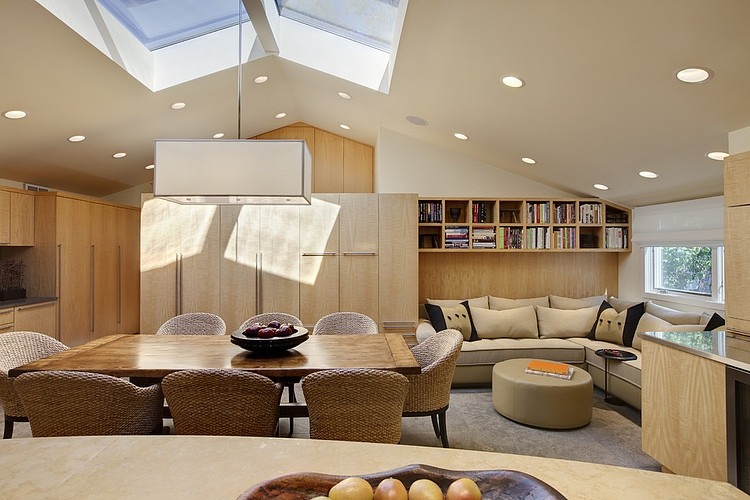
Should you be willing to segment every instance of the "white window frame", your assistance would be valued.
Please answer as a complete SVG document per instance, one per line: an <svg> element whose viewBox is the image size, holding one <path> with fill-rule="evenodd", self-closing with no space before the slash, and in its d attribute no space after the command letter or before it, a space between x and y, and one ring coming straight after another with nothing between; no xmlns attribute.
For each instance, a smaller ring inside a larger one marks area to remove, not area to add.
<svg viewBox="0 0 750 500"><path fill-rule="evenodd" d="M643 247L644 277L644 296L650 299L715 309L719 307L723 308L724 300L724 248L722 244L708 244L701 242L681 242L678 244L674 243L654 244ZM712 292L710 296L696 293L684 292L659 288L655 282L659 273L659 263L655 254L661 247L691 247L693 246L706 246L712 248Z"/></svg>

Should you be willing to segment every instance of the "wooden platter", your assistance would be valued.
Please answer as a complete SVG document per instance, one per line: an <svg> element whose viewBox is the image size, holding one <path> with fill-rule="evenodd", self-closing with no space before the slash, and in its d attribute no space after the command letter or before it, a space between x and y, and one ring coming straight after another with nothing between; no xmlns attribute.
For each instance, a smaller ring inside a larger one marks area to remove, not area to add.
<svg viewBox="0 0 750 500"><path fill-rule="evenodd" d="M454 471L421 464L413 464L396 469L360 476L365 479L375 488L382 479L393 477L402 481L407 489L415 480L425 478L434 481L445 492L452 481L462 477L468 477L475 481L482 492L483 500L516 499L532 500L549 499L566 499L563 495L546 483L526 473L510 470ZM331 487L347 476L312 473L297 473L282 476L254 485L239 496L239 500L263 500L267 499L286 500L309 500L317 496L326 495Z"/></svg>

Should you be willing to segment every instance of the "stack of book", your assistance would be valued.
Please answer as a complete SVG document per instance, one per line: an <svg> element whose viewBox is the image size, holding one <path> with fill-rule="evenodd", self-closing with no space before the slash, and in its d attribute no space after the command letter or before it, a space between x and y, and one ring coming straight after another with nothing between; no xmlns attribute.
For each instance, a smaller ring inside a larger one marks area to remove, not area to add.
<svg viewBox="0 0 750 500"><path fill-rule="evenodd" d="M474 227L472 235L472 248L496 248L496 237L494 227Z"/></svg>
<svg viewBox="0 0 750 500"><path fill-rule="evenodd" d="M497 238L501 243L503 249L519 249L523 248L523 229L519 227L499 227L498 230Z"/></svg>
<svg viewBox="0 0 750 500"><path fill-rule="evenodd" d="M531 374L547 376L569 380L572 378L575 369L571 366L563 363L541 360L531 360L526 367L525 372Z"/></svg>
<svg viewBox="0 0 750 500"><path fill-rule="evenodd" d="M446 226L445 231L445 248L469 248L469 230L468 226Z"/></svg>
<svg viewBox="0 0 750 500"><path fill-rule="evenodd" d="M527 205L527 222L533 224L547 224L550 220L550 206L549 202L529 202Z"/></svg>
<svg viewBox="0 0 750 500"><path fill-rule="evenodd" d="M555 222L562 224L573 224L576 220L575 203L564 203L560 204L555 204Z"/></svg>
<svg viewBox="0 0 750 500"><path fill-rule="evenodd" d="M550 237L549 228L545 227L533 227L531 228L527 228L526 248L531 249L546 249L550 248Z"/></svg>
<svg viewBox="0 0 750 500"><path fill-rule="evenodd" d="M602 219L601 214L601 204L595 203L586 203L580 205L579 209L580 215L580 222L583 224L601 224Z"/></svg>
<svg viewBox="0 0 750 500"><path fill-rule="evenodd" d="M472 223L483 223L487 222L487 210L485 202L474 202L473 205Z"/></svg>

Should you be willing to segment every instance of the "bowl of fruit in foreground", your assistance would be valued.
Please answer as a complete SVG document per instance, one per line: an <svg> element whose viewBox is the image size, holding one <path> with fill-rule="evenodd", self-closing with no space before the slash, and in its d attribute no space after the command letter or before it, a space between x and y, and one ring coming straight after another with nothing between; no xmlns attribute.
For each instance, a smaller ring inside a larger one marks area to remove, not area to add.
<svg viewBox="0 0 750 500"><path fill-rule="evenodd" d="M231 342L247 350L260 353L280 353L297 346L309 338L307 329L289 324L273 321L266 324L255 323L243 331L237 331L232 333L230 338Z"/></svg>

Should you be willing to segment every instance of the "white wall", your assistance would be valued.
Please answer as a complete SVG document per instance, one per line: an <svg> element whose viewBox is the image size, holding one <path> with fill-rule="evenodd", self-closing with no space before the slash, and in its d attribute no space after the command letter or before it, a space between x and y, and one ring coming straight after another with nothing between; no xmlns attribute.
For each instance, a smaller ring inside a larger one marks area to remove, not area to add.
<svg viewBox="0 0 750 500"><path fill-rule="evenodd" d="M137 207L141 207L141 193L153 193L153 183L149 182L141 185L138 185L123 191L104 197L101 199L113 202Z"/></svg>
<svg viewBox="0 0 750 500"><path fill-rule="evenodd" d="M387 193L415 193L425 197L575 197L571 193L565 192L507 171L500 168L474 159L451 150L434 146L408 137L388 129L381 128L375 150L375 191Z"/></svg>
<svg viewBox="0 0 750 500"><path fill-rule="evenodd" d="M728 150L729 154L735 154L747 151L750 151L750 127L745 127L745 128L732 131L728 134Z"/></svg>

